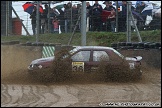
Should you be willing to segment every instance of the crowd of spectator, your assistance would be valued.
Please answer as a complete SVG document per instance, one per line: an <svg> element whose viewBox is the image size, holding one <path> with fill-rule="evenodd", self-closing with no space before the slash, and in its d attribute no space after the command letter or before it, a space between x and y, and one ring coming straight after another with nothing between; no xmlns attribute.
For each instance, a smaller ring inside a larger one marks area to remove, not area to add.
<svg viewBox="0 0 162 108"><path fill-rule="evenodd" d="M46 3L44 6L44 10L43 15L41 12L40 15L40 27L39 29L41 34L48 33L59 33L59 29L62 33L66 33L73 32L73 31L76 26L76 31L80 31L81 29L80 17L79 17L81 14L81 6L80 4L74 5L70 2L66 4L64 4L64 10L60 8L56 9L55 7L48 9L49 7ZM101 4L100 5L98 1L94 1L96 2L92 5L91 6L89 2L86 2L86 7L87 11L86 16L88 25L87 28L88 31L104 31L115 32L116 24L116 9L118 9L118 32L124 32L126 31L126 27L127 9L127 3L126 1L122 1L122 10L121 12L119 8L116 8L113 6L111 1L105 1L105 8L103 8ZM36 20L36 7L33 11L33 12L30 17L32 20L32 25L33 33L35 36ZM145 3L140 4L137 3L137 4L136 8L132 6L132 10L140 14L145 7ZM111 14L106 17L106 22L103 22L102 17L102 11L104 10L111 12L109 13ZM141 20L137 18L137 26L138 26L145 23L144 22L146 18L146 16L143 16L144 21L141 21ZM50 10L49 15L49 23L48 22L48 10ZM78 23L76 22L79 21ZM50 25L49 27L48 24Z"/></svg>

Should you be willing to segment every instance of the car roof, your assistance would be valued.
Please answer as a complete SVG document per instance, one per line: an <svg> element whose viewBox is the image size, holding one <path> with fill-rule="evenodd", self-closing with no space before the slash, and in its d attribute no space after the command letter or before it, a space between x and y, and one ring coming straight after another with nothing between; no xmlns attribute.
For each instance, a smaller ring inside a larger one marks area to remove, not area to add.
<svg viewBox="0 0 162 108"><path fill-rule="evenodd" d="M75 46L75 49L79 50L82 49L105 49L114 50L114 49L110 47L100 46Z"/></svg>
<svg viewBox="0 0 162 108"><path fill-rule="evenodd" d="M73 46L75 47L72 51L71 49L71 54L81 49L95 49L100 50L101 49L106 50L104 49L109 50L113 51L121 57L124 58L124 56L116 50L115 49L111 47L101 46Z"/></svg>

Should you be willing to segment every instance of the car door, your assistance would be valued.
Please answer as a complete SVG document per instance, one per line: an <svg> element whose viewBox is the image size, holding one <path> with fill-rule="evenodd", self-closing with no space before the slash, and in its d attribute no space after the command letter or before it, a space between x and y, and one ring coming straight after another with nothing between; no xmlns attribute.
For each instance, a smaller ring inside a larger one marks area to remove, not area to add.
<svg viewBox="0 0 162 108"><path fill-rule="evenodd" d="M76 52L76 53L71 56L72 64L72 71L75 72L85 72L85 70L87 66L87 65L90 61L90 56L91 50L80 50Z"/></svg>
<svg viewBox="0 0 162 108"><path fill-rule="evenodd" d="M96 50L98 49L92 51L92 58L90 62L89 61L89 66L90 66L92 71L95 70L97 70L99 66L100 64L101 66L101 62L105 64L105 63L109 63L109 57L108 53L104 50Z"/></svg>

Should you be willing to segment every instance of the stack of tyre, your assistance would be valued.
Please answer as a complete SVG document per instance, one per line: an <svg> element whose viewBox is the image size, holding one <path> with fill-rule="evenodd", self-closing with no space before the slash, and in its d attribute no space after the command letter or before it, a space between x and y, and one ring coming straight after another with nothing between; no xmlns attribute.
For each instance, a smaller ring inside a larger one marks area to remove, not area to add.
<svg viewBox="0 0 162 108"><path fill-rule="evenodd" d="M111 43L111 47L115 49L126 49L124 50L133 49L143 49L148 50L153 49L157 49L161 50L161 42L119 42L117 43Z"/></svg>

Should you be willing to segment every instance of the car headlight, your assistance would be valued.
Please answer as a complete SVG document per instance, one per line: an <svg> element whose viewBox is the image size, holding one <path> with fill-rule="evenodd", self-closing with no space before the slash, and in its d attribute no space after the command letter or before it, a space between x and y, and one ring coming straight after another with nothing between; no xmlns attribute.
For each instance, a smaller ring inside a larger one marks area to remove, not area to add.
<svg viewBox="0 0 162 108"><path fill-rule="evenodd" d="M41 69L43 66L39 64L32 64L28 67L31 69L37 69L37 68Z"/></svg>
<svg viewBox="0 0 162 108"><path fill-rule="evenodd" d="M42 67L42 65L37 66L41 69Z"/></svg>

